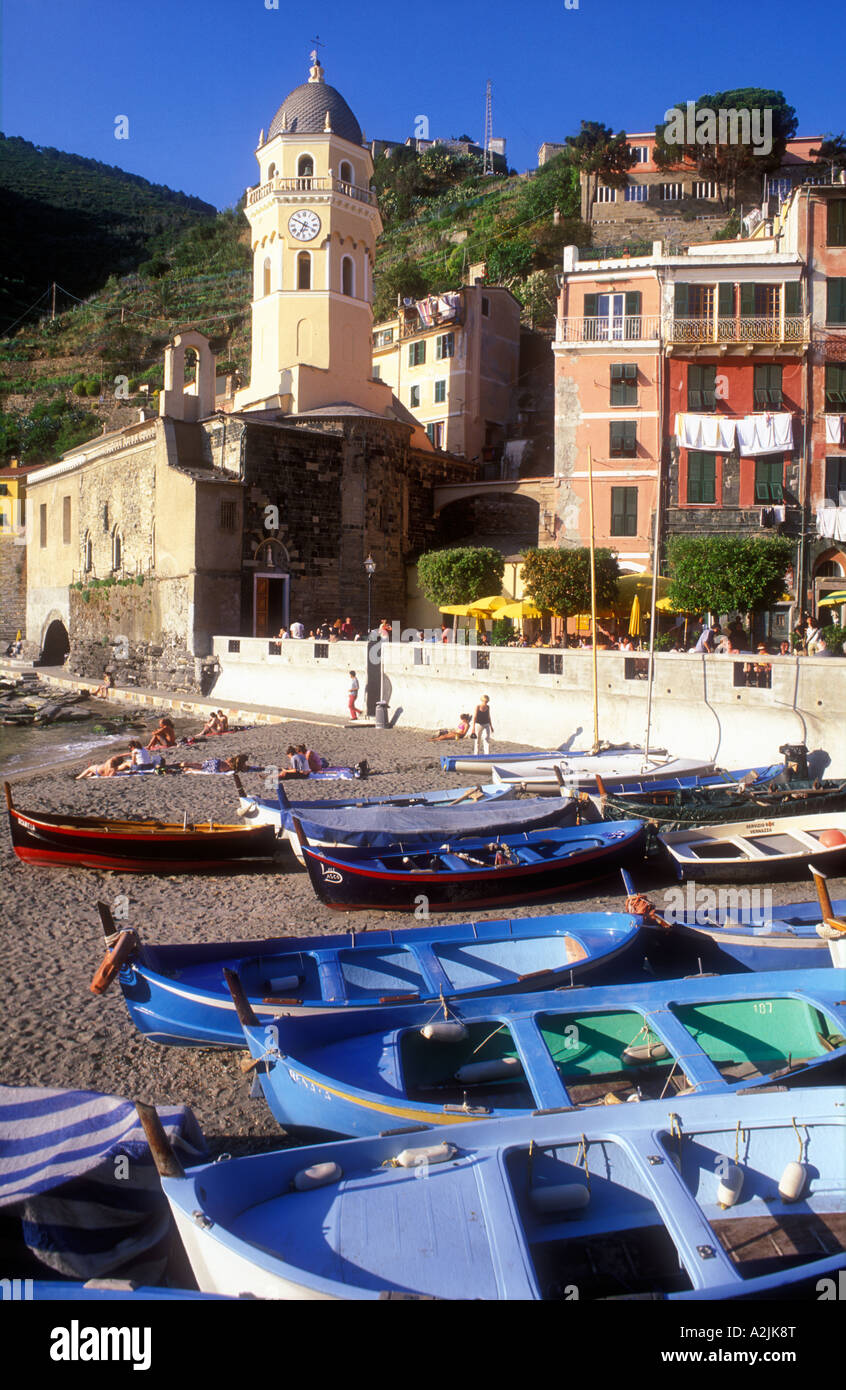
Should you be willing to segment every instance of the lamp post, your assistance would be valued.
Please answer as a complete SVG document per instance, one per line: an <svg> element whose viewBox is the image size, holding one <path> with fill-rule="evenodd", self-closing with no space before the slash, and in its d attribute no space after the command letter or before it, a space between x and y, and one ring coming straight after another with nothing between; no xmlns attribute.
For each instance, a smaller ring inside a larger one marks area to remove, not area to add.
<svg viewBox="0 0 846 1390"><path fill-rule="evenodd" d="M372 629L372 580L376 569L376 565L370 553L364 562L364 567L367 575L368 583L368 621L367 625L368 637Z"/></svg>

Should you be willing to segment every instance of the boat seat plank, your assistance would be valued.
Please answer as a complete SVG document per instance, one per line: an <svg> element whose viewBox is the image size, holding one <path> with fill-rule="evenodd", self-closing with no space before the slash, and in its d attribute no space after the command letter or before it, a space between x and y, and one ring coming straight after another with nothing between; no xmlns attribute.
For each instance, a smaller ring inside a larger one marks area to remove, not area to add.
<svg viewBox="0 0 846 1390"><path fill-rule="evenodd" d="M410 948L411 952L418 964L427 984L428 992L435 996L442 994L448 996L454 992L454 987L448 975L439 960L431 944L422 942L416 942Z"/></svg>
<svg viewBox="0 0 846 1390"><path fill-rule="evenodd" d="M345 999L347 995L347 991L337 952L327 953L321 952L317 965L322 997L326 1000L331 1000L335 1002Z"/></svg>

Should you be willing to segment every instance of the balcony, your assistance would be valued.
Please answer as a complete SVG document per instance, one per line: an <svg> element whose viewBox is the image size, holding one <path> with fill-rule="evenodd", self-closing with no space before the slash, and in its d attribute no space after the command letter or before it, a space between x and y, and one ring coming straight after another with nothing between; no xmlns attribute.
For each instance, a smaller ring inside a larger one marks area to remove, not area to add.
<svg viewBox="0 0 846 1390"><path fill-rule="evenodd" d="M369 190L335 178L313 176L285 178L277 177L247 192L247 205L252 206L272 194L289 193L335 192L357 201L373 206L377 203L376 195Z"/></svg>
<svg viewBox="0 0 846 1390"><path fill-rule="evenodd" d="M781 314L763 316L691 317L671 317L665 324L666 343L677 346L730 345L752 346L759 345L808 344L810 340L810 316Z"/></svg>
<svg viewBox="0 0 846 1390"><path fill-rule="evenodd" d="M640 315L631 316L615 316L580 318L557 318L556 343L593 344L658 341L660 331L660 315Z"/></svg>

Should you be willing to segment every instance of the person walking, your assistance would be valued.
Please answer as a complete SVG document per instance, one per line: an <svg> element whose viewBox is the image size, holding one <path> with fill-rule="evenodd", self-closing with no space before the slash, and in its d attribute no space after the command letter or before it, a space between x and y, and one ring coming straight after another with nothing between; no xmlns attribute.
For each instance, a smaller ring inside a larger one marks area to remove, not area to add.
<svg viewBox="0 0 846 1390"><path fill-rule="evenodd" d="M474 710L473 721L470 736L477 739L477 753L488 753L490 749L490 740L493 734L489 697L485 694Z"/></svg>
<svg viewBox="0 0 846 1390"><path fill-rule="evenodd" d="M355 721L362 712L357 706L357 701L359 693L359 682L354 671L349 671L350 681L350 685L348 695L348 706L350 719Z"/></svg>

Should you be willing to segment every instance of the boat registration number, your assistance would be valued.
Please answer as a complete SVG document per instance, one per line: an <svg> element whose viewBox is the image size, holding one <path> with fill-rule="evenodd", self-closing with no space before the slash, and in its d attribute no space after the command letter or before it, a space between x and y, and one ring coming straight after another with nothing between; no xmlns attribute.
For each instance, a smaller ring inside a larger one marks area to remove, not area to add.
<svg viewBox="0 0 846 1390"><path fill-rule="evenodd" d="M747 823L744 828L744 834L762 834L772 832L775 828L775 822L771 820Z"/></svg>

